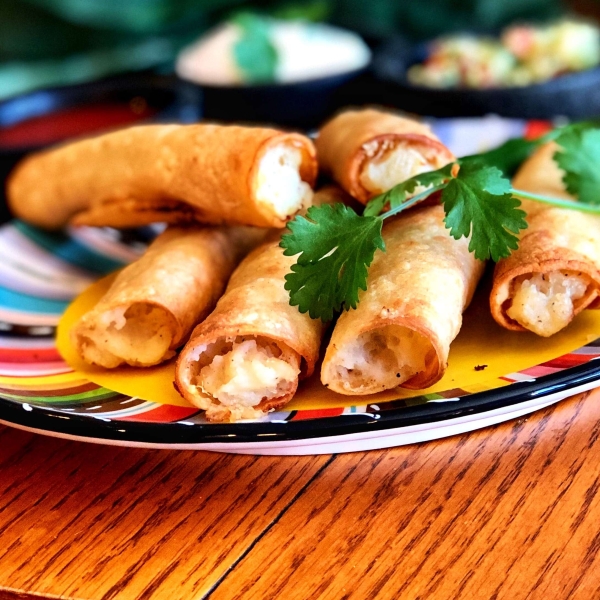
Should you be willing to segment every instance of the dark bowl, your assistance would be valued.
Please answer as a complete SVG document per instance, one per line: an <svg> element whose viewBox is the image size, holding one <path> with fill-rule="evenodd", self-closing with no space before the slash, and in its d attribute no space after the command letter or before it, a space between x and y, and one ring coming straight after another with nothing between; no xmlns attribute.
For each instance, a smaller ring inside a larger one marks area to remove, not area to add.
<svg viewBox="0 0 600 600"><path fill-rule="evenodd" d="M411 84L406 77L408 68L424 59L426 55L426 45L411 46L403 40L394 39L381 46L375 53L372 66L374 76L382 85L382 101L410 112L440 117L477 116L493 113L503 116L527 119L551 119L558 116L579 119L600 115L600 67L580 72L563 75L543 83L522 87L500 88L479 90L467 89L434 89Z"/></svg>
<svg viewBox="0 0 600 600"><path fill-rule="evenodd" d="M175 78L150 74L132 74L80 85L60 87L36 91L8 99L0 102L0 179L2 183L0 201L0 223L10 219L4 193L6 178L17 162L30 153L70 138L95 133L116 127L142 122L195 122L201 118L201 93L196 86L190 85ZM44 116L61 115L59 123L44 121ZM96 107L111 107L111 111L98 112L92 114ZM73 120L73 110L89 110Z"/></svg>
<svg viewBox="0 0 600 600"><path fill-rule="evenodd" d="M228 122L233 121L274 124L286 127L308 129L316 127L333 112L347 103L347 94L353 83L365 72L365 68L332 76L292 83L240 86L200 86L203 92L205 118Z"/></svg>

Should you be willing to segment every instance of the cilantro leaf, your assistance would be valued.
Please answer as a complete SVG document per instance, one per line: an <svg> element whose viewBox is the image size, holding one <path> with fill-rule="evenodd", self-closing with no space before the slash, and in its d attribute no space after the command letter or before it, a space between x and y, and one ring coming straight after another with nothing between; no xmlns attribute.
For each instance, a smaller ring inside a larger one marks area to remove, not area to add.
<svg viewBox="0 0 600 600"><path fill-rule="evenodd" d="M277 51L271 40L270 33L270 24L268 19L252 13L241 13L234 17L233 22L239 26L242 33L240 38L233 47L233 52L236 63L249 83L269 83L275 81L275 73L278 60Z"/></svg>
<svg viewBox="0 0 600 600"><path fill-rule="evenodd" d="M467 156L459 160L459 164L473 160L477 160L483 165L490 166L494 166L507 176L512 176L523 162L529 157L538 146L542 143L540 139L536 140L529 140L522 138L514 138L508 140L498 147L486 152L480 154Z"/></svg>
<svg viewBox="0 0 600 600"><path fill-rule="evenodd" d="M361 217L343 203L309 207L306 218L298 216L288 224L289 233L283 235L280 244L286 256L300 255L286 277L285 289L290 292L290 304L298 307L301 313L309 312L310 317L330 321L336 311L357 307L359 289L367 290L367 271L377 249L384 251L385 247L381 233L382 219L378 217Z"/></svg>
<svg viewBox="0 0 600 600"><path fill-rule="evenodd" d="M563 181L568 192L577 197L580 202L591 204L600 204L600 170L598 166L600 162L600 129L576 129L566 131L555 139L561 149L556 152L553 157L558 166L564 171Z"/></svg>
<svg viewBox="0 0 600 600"><path fill-rule="evenodd" d="M486 260L491 257L495 261L507 256L518 247L518 232L527 227L525 212L519 209L520 201L513 197L510 192L511 188L509 180L504 178L500 170L495 167L481 165L477 159L463 161L458 175L448 183L442 194L442 201L446 214L445 223L454 239L471 236L469 248L479 260Z"/></svg>
<svg viewBox="0 0 600 600"><path fill-rule="evenodd" d="M590 129L597 128L600 124L600 120L589 120L569 124L552 130L535 139L516 138L510 139L494 149L478 154L467 156L459 159L459 163L476 159L483 165L496 167L506 176L512 176L520 166L539 146L550 141L557 140L562 136L573 133L580 133Z"/></svg>
<svg viewBox="0 0 600 600"><path fill-rule="evenodd" d="M385 206L389 203L391 209L396 208L406 201L408 195L413 193L419 186L425 187L436 186L441 184L451 176L452 163L440 169L419 174L395 186L388 191L376 197L369 201L363 214L365 216L375 216L381 213Z"/></svg>

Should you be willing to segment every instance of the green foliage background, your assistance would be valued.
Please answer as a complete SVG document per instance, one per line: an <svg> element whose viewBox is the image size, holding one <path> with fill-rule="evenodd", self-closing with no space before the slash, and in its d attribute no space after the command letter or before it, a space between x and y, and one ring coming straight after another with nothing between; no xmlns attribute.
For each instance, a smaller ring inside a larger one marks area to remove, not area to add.
<svg viewBox="0 0 600 600"><path fill-rule="evenodd" d="M240 9L253 9L286 18L304 18L330 21L358 31L373 42L398 32L412 39L429 38L443 32L464 29L494 30L515 19L544 19L558 14L561 9L560 0L294 0L73 0L0 0L0 99L40 86L83 81L117 72L159 66L167 68L178 50L213 24Z"/></svg>

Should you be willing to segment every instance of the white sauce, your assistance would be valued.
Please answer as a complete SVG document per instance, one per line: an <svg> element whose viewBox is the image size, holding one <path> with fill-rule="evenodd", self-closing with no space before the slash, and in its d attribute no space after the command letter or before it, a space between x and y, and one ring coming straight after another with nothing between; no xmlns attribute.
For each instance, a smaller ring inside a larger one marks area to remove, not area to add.
<svg viewBox="0 0 600 600"><path fill-rule="evenodd" d="M325 77L361 69L369 63L371 55L369 48L358 35L329 25L298 22L272 20L271 39L278 56L275 78L278 83L303 81ZM232 23L226 23L212 30L195 43L182 51L177 59L176 70L180 77L201 84L224 86L245 84L244 75L235 62L233 49L241 34L240 28Z"/></svg>

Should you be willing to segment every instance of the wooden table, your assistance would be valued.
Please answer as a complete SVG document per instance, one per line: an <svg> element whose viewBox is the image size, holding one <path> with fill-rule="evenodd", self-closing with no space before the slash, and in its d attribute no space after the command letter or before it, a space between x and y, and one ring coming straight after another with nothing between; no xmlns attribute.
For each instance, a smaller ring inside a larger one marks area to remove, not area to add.
<svg viewBox="0 0 600 600"><path fill-rule="evenodd" d="M114 448L47 438L0 427L0 598L153 599L372 599L497 599L592 600L600 597L600 390L591 395L574 398L520 420L441 441L386 450L333 456L297 457L256 457Z"/></svg>

